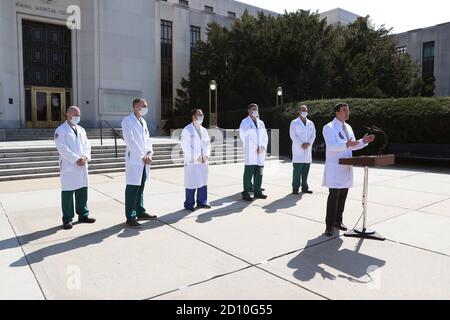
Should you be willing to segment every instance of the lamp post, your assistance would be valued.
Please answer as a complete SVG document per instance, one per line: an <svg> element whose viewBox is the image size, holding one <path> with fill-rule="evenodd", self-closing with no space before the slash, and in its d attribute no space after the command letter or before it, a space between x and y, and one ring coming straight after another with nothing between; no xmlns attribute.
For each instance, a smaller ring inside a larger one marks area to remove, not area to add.
<svg viewBox="0 0 450 320"><path fill-rule="evenodd" d="M283 106L283 91L282 87L278 87L277 90L276 103L276 107Z"/></svg>
<svg viewBox="0 0 450 320"><path fill-rule="evenodd" d="M218 102L217 83L215 80L211 80L209 84L209 127L212 128L217 128L218 126ZM212 106L212 96L213 92L215 96L215 102L214 111L213 113Z"/></svg>

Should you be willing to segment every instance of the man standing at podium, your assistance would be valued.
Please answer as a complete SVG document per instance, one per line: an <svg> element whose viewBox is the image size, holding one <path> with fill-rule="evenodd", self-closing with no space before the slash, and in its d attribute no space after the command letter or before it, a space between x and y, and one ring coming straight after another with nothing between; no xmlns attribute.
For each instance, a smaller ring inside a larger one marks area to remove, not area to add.
<svg viewBox="0 0 450 320"><path fill-rule="evenodd" d="M326 159L323 186L329 187L329 195L327 204L326 227L325 236L332 236L335 228L342 231L347 231L346 227L343 223L343 214L349 189L353 186L353 166L339 165L339 160L343 158L352 158L352 152L366 147L375 140L375 135L366 135L361 139L357 141L356 140L352 127L345 122L349 120L350 114L350 109L348 105L344 103L339 103L333 108L337 117L323 128L323 134L326 145Z"/></svg>

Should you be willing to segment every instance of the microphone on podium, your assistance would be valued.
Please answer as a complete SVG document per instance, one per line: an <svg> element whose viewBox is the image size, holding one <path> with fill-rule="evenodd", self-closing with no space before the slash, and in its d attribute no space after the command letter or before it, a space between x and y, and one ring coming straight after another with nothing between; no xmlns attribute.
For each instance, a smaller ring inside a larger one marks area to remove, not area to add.
<svg viewBox="0 0 450 320"><path fill-rule="evenodd" d="M387 149L389 142L388 136L386 132L378 127L373 125L374 126L369 127L365 126L362 127L368 131L368 134L382 134L384 138L384 143L380 148L377 153L379 155L380 155Z"/></svg>

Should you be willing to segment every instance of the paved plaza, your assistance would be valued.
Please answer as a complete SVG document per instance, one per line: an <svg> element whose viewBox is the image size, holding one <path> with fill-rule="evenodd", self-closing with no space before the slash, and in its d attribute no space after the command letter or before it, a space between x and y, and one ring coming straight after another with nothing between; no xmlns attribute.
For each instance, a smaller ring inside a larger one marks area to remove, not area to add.
<svg viewBox="0 0 450 320"><path fill-rule="evenodd" d="M97 222L93 225L75 225L72 231L61 230L59 178L5 182L0 182L0 299L296 299L450 299L450 172L396 167L370 170L369 207L368 224L388 239L383 242L345 238L342 233L330 238L323 237L325 210L328 190L322 187L323 163L313 163L310 175L310 185L314 195L291 195L292 164L283 160L267 162L263 186L270 198L249 203L241 201L243 164L216 165L210 168L209 199L213 208L192 213L184 210L183 168L155 170L145 192L145 201L148 211L159 216L159 220L146 222L140 230L124 228L124 173L91 176L89 207ZM344 219L346 225L352 228L361 216L363 169L355 168L355 186L350 192Z"/></svg>

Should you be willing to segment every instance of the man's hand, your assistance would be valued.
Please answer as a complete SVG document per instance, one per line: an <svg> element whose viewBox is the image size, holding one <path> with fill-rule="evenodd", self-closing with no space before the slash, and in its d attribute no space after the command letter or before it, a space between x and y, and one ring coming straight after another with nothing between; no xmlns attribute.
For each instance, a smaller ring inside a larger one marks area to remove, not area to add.
<svg viewBox="0 0 450 320"><path fill-rule="evenodd" d="M203 163L204 163L208 162L209 158L209 157L205 155L204 157L203 155Z"/></svg>
<svg viewBox="0 0 450 320"><path fill-rule="evenodd" d="M78 159L76 163L77 163L77 165L81 167L85 166L87 162L87 158L85 157L81 157L83 158Z"/></svg>
<svg viewBox="0 0 450 320"><path fill-rule="evenodd" d="M148 155L144 157L143 160L145 164L146 165L150 165L152 162L152 157L149 155Z"/></svg>
<svg viewBox="0 0 450 320"><path fill-rule="evenodd" d="M347 148L351 148L355 147L359 145L359 143L360 142L356 141L349 140L347 143Z"/></svg>
<svg viewBox="0 0 450 320"><path fill-rule="evenodd" d="M263 154L265 152L265 148L263 147L258 147L257 152L259 154Z"/></svg>
<svg viewBox="0 0 450 320"><path fill-rule="evenodd" d="M375 135L370 135L366 134L363 139L363 141L365 144L369 144L375 141L376 138Z"/></svg>
<svg viewBox="0 0 450 320"><path fill-rule="evenodd" d="M201 156L199 156L197 160L199 163L203 163L203 157Z"/></svg>
<svg viewBox="0 0 450 320"><path fill-rule="evenodd" d="M311 143L303 143L301 146L301 148L305 150L309 148L310 144Z"/></svg>

